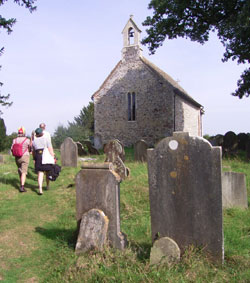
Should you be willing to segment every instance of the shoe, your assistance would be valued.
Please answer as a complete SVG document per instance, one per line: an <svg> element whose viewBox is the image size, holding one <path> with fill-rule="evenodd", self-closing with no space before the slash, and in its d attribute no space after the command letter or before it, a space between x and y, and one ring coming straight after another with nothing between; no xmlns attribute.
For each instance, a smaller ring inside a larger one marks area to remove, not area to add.
<svg viewBox="0 0 250 283"><path fill-rule="evenodd" d="M38 191L38 195L43 195L43 193L39 192Z"/></svg>
<svg viewBox="0 0 250 283"><path fill-rule="evenodd" d="M27 192L25 188L23 187L25 186L20 186L19 191L22 192Z"/></svg>

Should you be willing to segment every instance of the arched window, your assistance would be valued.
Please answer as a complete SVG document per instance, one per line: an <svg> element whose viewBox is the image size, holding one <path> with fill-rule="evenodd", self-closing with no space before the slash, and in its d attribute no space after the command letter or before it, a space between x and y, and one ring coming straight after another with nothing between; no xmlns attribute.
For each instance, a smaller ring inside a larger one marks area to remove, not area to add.
<svg viewBox="0 0 250 283"><path fill-rule="evenodd" d="M129 45L133 45L134 43L134 30L131 26L128 31L128 39Z"/></svg>
<svg viewBox="0 0 250 283"><path fill-rule="evenodd" d="M136 119L136 99L134 91L133 93L128 93L128 121L135 121Z"/></svg>

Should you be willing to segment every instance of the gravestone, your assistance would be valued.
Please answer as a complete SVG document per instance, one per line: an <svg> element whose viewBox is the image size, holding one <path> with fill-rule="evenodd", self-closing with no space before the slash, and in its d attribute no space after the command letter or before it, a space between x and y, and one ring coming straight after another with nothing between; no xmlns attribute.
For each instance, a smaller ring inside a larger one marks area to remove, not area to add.
<svg viewBox="0 0 250 283"><path fill-rule="evenodd" d="M86 156L87 154L86 150L84 149L82 144L80 142L76 142L76 143L78 150L78 156Z"/></svg>
<svg viewBox="0 0 250 283"><path fill-rule="evenodd" d="M232 155L236 154L238 147L238 140L237 136L234 132L230 131L224 135L223 143L222 148L223 146L223 155Z"/></svg>
<svg viewBox="0 0 250 283"><path fill-rule="evenodd" d="M88 151L89 154L98 155L100 154L98 150L94 147L93 147L91 142L89 141L84 141L84 145L87 147Z"/></svg>
<svg viewBox="0 0 250 283"><path fill-rule="evenodd" d="M2 155L0 155L0 164L3 163L4 163L4 156Z"/></svg>
<svg viewBox="0 0 250 283"><path fill-rule="evenodd" d="M103 211L96 209L92 209L85 213L84 213L81 219L80 229L79 232L76 246L75 250L77 254L83 253L88 251L91 250L102 250L106 242L106 237L108 228L108 224L109 220L108 219L105 215Z"/></svg>
<svg viewBox="0 0 250 283"><path fill-rule="evenodd" d="M116 140L112 140L107 143L104 148L104 152L106 156L105 162L111 162L114 166L114 171L123 179L125 179L129 174L129 170L125 165L123 162L125 159L125 153L123 145L117 140L115 139Z"/></svg>
<svg viewBox="0 0 250 283"><path fill-rule="evenodd" d="M120 186L121 178L114 172L112 163L96 163L92 164L87 162L82 164L82 168L76 176L76 216L78 229L79 229L81 218L83 214L94 208L103 211L109 220L108 233L108 242L114 247L120 249L124 249L127 243L125 235L120 230Z"/></svg>
<svg viewBox="0 0 250 283"><path fill-rule="evenodd" d="M103 148L102 138L100 134L95 134L94 139L94 147L98 150Z"/></svg>
<svg viewBox="0 0 250 283"><path fill-rule="evenodd" d="M245 174L241 173L231 172L222 172L222 202L223 208L239 207L240 208L248 208L247 190L246 187L246 179Z"/></svg>
<svg viewBox="0 0 250 283"><path fill-rule="evenodd" d="M154 242L152 249L151 247L150 258L150 265L159 264L163 264L168 263L166 264L177 262L180 260L180 250L176 242L173 240L167 237L162 237Z"/></svg>
<svg viewBox="0 0 250 283"><path fill-rule="evenodd" d="M137 141L134 146L134 157L135 161L143 162L147 162L147 151L148 147L147 143L143 140L139 140L141 141Z"/></svg>
<svg viewBox="0 0 250 283"><path fill-rule="evenodd" d="M209 142L210 142L212 146L222 146L223 144L224 136L220 134L217 135L209 138Z"/></svg>
<svg viewBox="0 0 250 283"><path fill-rule="evenodd" d="M249 138L249 136L245 133L240 133L237 135L238 141L238 149L245 151L246 149L246 145Z"/></svg>
<svg viewBox="0 0 250 283"><path fill-rule="evenodd" d="M221 147L212 147L208 141L200 137L194 137L182 132L175 132L172 137L167 137L160 142L155 149L148 149L148 166L149 188L151 219L152 242L159 237L168 237L174 240L178 245L182 254L189 245L202 246L212 257L216 261L223 262L223 250L222 203L221 174Z"/></svg>
<svg viewBox="0 0 250 283"><path fill-rule="evenodd" d="M78 151L76 143L69 137L67 137L61 145L60 149L61 157L61 162L62 166L69 167L77 167Z"/></svg>

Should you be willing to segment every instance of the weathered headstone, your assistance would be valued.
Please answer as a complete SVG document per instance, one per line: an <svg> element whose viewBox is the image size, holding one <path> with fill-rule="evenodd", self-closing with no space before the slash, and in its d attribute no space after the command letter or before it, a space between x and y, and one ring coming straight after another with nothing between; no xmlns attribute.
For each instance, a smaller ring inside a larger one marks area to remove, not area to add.
<svg viewBox="0 0 250 283"><path fill-rule="evenodd" d="M75 250L77 254L83 253L93 249L96 250L102 250L103 246L105 245L107 236L108 224L109 220L108 219L105 215L103 211L96 209L92 209L85 213L84 213L81 219L80 229L79 232L76 246Z"/></svg>
<svg viewBox="0 0 250 283"><path fill-rule="evenodd" d="M88 151L89 154L98 155L100 154L98 150L94 147L93 147L91 142L89 141L84 141L84 145L87 147Z"/></svg>
<svg viewBox="0 0 250 283"><path fill-rule="evenodd" d="M222 148L223 146L223 155L233 155L237 152L238 146L238 140L237 136L234 132L230 131L224 135L223 143Z"/></svg>
<svg viewBox="0 0 250 283"><path fill-rule="evenodd" d="M94 147L98 150L103 148L102 138L100 134L95 134L94 139Z"/></svg>
<svg viewBox="0 0 250 283"><path fill-rule="evenodd" d="M162 237L154 242L152 249L151 247L150 258L150 265L168 263L166 264L177 262L180 260L180 250L177 244L173 239L166 237Z"/></svg>
<svg viewBox="0 0 250 283"><path fill-rule="evenodd" d="M81 156L86 156L87 154L86 150L84 149L82 144L80 142L76 142L76 143L78 150L78 155Z"/></svg>
<svg viewBox="0 0 250 283"><path fill-rule="evenodd" d="M221 176L221 147L212 147L208 141L200 137L194 137L182 132L175 132L172 137L168 137L162 140L155 149L148 149L148 162L149 184L152 240L154 241L158 236L171 238L179 245L182 254L188 245L202 246L209 252L214 260L221 262L223 261L223 239L222 216L222 199Z"/></svg>
<svg viewBox="0 0 250 283"><path fill-rule="evenodd" d="M3 163L4 163L4 156L2 155L0 155L0 164Z"/></svg>
<svg viewBox="0 0 250 283"><path fill-rule="evenodd" d="M76 143L69 137L67 137L61 145L60 149L61 157L61 162L62 166L71 167L77 167L78 153L78 151Z"/></svg>
<svg viewBox="0 0 250 283"><path fill-rule="evenodd" d="M245 174L241 173L231 172L223 172L222 175L222 204L224 208L238 207L241 208L248 208L247 190L246 187L246 179Z"/></svg>
<svg viewBox="0 0 250 283"><path fill-rule="evenodd" d="M148 161L147 160L147 151L148 147L147 143L143 140L139 140L141 141L137 141L134 146L134 157L135 161L144 162Z"/></svg>
<svg viewBox="0 0 250 283"><path fill-rule="evenodd" d="M123 179L125 179L128 175L129 171L123 162L124 159L125 161L125 153L124 148L121 143L117 140L111 140L106 144L104 148L104 152L106 155L105 163L106 162L111 162L114 166L114 171Z"/></svg>
<svg viewBox="0 0 250 283"><path fill-rule="evenodd" d="M108 234L108 240L111 245L116 248L121 249L125 248L127 242L124 234L120 230L120 184L121 178L112 170L113 166L112 163L95 164L87 163L88 162L82 164L82 170L80 170L76 177L76 216L78 227L79 228L82 215L93 208L102 210L109 219Z"/></svg>

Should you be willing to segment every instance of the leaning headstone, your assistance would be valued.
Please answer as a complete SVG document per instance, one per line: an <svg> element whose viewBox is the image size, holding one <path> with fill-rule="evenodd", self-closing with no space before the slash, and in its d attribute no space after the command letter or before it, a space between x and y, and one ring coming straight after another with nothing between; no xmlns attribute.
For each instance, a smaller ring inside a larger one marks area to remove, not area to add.
<svg viewBox="0 0 250 283"><path fill-rule="evenodd" d="M69 137L67 137L61 145L60 149L61 157L61 162L62 166L71 167L77 167L78 153L78 151L76 143Z"/></svg>
<svg viewBox="0 0 250 283"><path fill-rule="evenodd" d="M76 142L76 143L78 150L78 155L81 156L86 156L87 154L86 150L84 149L82 144L80 142Z"/></svg>
<svg viewBox="0 0 250 283"><path fill-rule="evenodd" d="M135 161L143 162L147 162L147 151L148 147L147 143L143 140L139 140L141 141L137 141L134 146L134 157Z"/></svg>
<svg viewBox="0 0 250 283"><path fill-rule="evenodd" d="M222 215L221 163L221 147L212 147L208 141L200 137L194 137L182 132L175 132L172 137L167 137L160 142L155 149L148 149L148 168L151 221L152 241L156 240L158 236L163 237L168 237L174 240L180 248L182 254L189 245L202 246L206 249L215 261L223 262L223 238Z"/></svg>
<svg viewBox="0 0 250 283"><path fill-rule="evenodd" d="M173 239L166 237L162 237L154 242L152 249L151 247L150 258L150 265L161 264L166 264L178 262L180 259L180 250L177 244Z"/></svg>
<svg viewBox="0 0 250 283"><path fill-rule="evenodd" d="M233 155L237 152L238 146L238 140L237 136L234 132L230 131L224 135L223 143L222 148L223 146L223 155Z"/></svg>
<svg viewBox="0 0 250 283"><path fill-rule="evenodd" d="M108 240L111 245L116 248L121 249L125 248L127 242L126 237L120 230L120 186L121 178L114 172L112 163L94 163L92 164L87 162L82 164L82 170L79 171L76 177L76 216L78 228L79 229L81 219L83 214L94 208L103 211L109 220L108 233Z"/></svg>
<svg viewBox="0 0 250 283"><path fill-rule="evenodd" d="M3 163L4 163L4 159L3 155L0 155L0 164Z"/></svg>
<svg viewBox="0 0 250 283"><path fill-rule="evenodd" d="M106 162L111 162L114 166L114 170L122 179L126 179L124 178L128 177L129 169L128 170L123 162L124 159L125 161L125 153L124 148L121 143L117 140L111 140L106 144L104 148L104 152L106 155L105 163Z"/></svg>
<svg viewBox="0 0 250 283"><path fill-rule="evenodd" d="M223 172L222 175L222 202L223 208L239 207L240 208L248 208L247 190L246 187L246 179L245 174L241 173L231 172Z"/></svg>
<svg viewBox="0 0 250 283"><path fill-rule="evenodd" d="M84 141L84 145L87 147L88 151L89 154L98 155L100 154L98 150L94 147L93 147L91 142L89 141Z"/></svg>
<svg viewBox="0 0 250 283"><path fill-rule="evenodd" d="M245 133L240 133L237 135L238 141L238 149L245 151L246 149L246 145L249 138L249 136Z"/></svg>
<svg viewBox="0 0 250 283"><path fill-rule="evenodd" d="M94 147L98 150L103 148L102 138L100 134L95 134L94 139Z"/></svg>
<svg viewBox="0 0 250 283"><path fill-rule="evenodd" d="M103 211L96 209L92 209L85 213L84 213L81 219L80 229L79 232L76 246L75 250L77 254L84 253L90 250L102 250L104 245L106 244L108 225L109 220L108 219L105 215Z"/></svg>

